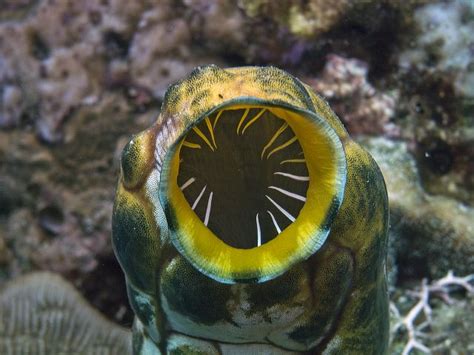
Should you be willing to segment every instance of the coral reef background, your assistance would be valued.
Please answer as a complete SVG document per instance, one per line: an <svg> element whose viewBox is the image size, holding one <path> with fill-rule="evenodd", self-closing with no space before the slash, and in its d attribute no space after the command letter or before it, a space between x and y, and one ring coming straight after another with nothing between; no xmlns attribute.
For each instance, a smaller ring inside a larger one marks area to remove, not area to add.
<svg viewBox="0 0 474 355"><path fill-rule="evenodd" d="M63 275L99 311L114 322L130 328L132 317L125 291L122 273L113 255L110 240L110 220L120 152L129 137L148 126L157 116L166 86L186 76L195 66L212 63L222 66L275 65L299 77L327 99L352 135L374 155L386 178L391 205L391 250L389 264L392 298L401 309L410 304L406 291L422 279L437 280L451 270L458 275L474 274L474 24L474 4L471 0L443 1L414 0L406 1L373 0L301 1L242 0L231 2L220 0L83 0L0 0L0 289L10 280L32 271L47 270ZM461 289L447 312L445 303L436 304L429 345L443 353L474 353L473 321L473 303ZM403 346L397 345L395 336L393 353L402 353Z"/></svg>

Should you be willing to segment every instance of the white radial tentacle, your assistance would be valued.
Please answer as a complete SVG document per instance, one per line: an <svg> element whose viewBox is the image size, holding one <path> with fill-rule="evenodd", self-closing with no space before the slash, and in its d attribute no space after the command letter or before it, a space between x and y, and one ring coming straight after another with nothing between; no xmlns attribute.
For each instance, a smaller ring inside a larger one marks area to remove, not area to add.
<svg viewBox="0 0 474 355"><path fill-rule="evenodd" d="M281 165L289 163L304 163L307 161L304 159L287 159L289 160L284 160L280 162L280 166Z"/></svg>
<svg viewBox="0 0 474 355"><path fill-rule="evenodd" d="M262 109L259 113L246 124L242 130L241 134L244 134L248 127L249 127L258 119L265 113L266 109Z"/></svg>
<svg viewBox="0 0 474 355"><path fill-rule="evenodd" d="M207 126L209 133L211 136L212 142L215 148L217 149L217 146L214 133L214 129L210 120L209 117L206 117L205 120L205 122Z"/></svg>
<svg viewBox="0 0 474 355"><path fill-rule="evenodd" d="M275 148L267 155L267 159L275 153L282 150L283 149L289 146L298 140L296 136L293 136L293 137L284 143L279 146Z"/></svg>
<svg viewBox="0 0 474 355"><path fill-rule="evenodd" d="M294 217L287 211L272 199L267 195L265 195L276 208L281 212L292 222L294 222L296 218Z"/></svg>
<svg viewBox="0 0 474 355"><path fill-rule="evenodd" d="M276 229L278 234L281 233L281 229L278 224L273 214L268 210L267 211L269 214Z"/></svg>
<svg viewBox="0 0 474 355"><path fill-rule="evenodd" d="M274 134L267 144L264 147L261 153L261 158L262 160L265 153L265 152L274 142L280 135L283 131L284 131L289 127L288 123L285 122Z"/></svg>
<svg viewBox="0 0 474 355"><path fill-rule="evenodd" d="M257 236L257 247L261 246L261 231L260 226L258 212L256 215L256 220Z"/></svg>
<svg viewBox="0 0 474 355"><path fill-rule="evenodd" d="M214 148L209 140L201 130L197 127L192 127L193 131L206 143L213 152L214 150Z"/></svg>
<svg viewBox="0 0 474 355"><path fill-rule="evenodd" d="M224 111L225 110L220 110L222 111L219 111L215 118L214 122L213 123L213 128L215 128L218 121Z"/></svg>
<svg viewBox="0 0 474 355"><path fill-rule="evenodd" d="M202 197L206 189L207 185L205 185L204 188L203 188L198 196L192 206L192 210L194 210Z"/></svg>
<svg viewBox="0 0 474 355"><path fill-rule="evenodd" d="M213 193L212 191L209 196L207 205L206 210L205 216L204 223L207 227L208 224L211 210L212 203Z"/></svg>
<svg viewBox="0 0 474 355"><path fill-rule="evenodd" d="M241 118L237 127L236 133L239 134L240 127L241 127L247 116L250 110L248 107L244 112Z"/></svg>
<svg viewBox="0 0 474 355"><path fill-rule="evenodd" d="M194 143L184 140L182 145L185 147L187 147L193 149L200 149L202 148L200 144Z"/></svg>
<svg viewBox="0 0 474 355"><path fill-rule="evenodd" d="M290 178L294 180L301 181L309 181L309 176L300 176L287 173L281 172L275 172L274 175L279 175L284 176Z"/></svg>
<svg viewBox="0 0 474 355"><path fill-rule="evenodd" d="M197 180L193 177L192 177L189 179L180 187L181 191L182 191L188 187L189 186Z"/></svg>
<svg viewBox="0 0 474 355"><path fill-rule="evenodd" d="M306 201L306 197L283 189L275 186L269 186L269 189L273 189L280 192L285 195L304 202Z"/></svg>

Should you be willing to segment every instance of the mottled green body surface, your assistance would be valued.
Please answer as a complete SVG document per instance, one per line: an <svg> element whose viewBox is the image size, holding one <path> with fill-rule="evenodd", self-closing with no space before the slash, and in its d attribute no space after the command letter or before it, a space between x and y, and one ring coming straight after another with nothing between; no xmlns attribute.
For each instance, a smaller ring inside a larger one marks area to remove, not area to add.
<svg viewBox="0 0 474 355"><path fill-rule="evenodd" d="M131 304L137 316L134 328L134 350L136 354L168 353L173 354L299 354L385 354L388 341L388 300L385 281L385 264L388 218L387 196L382 176L376 164L366 152L349 138L342 125L324 101L298 80L275 68L240 68L224 70L211 66L195 70L189 78L169 88L159 119L151 128L133 138L124 151L122 159L122 172L117 193L113 222L113 241L115 250L126 276ZM330 231L324 243L313 255L291 265L279 275L262 282L258 278L233 282L221 282L203 272L176 248L173 239L180 231L172 220L173 214L163 184L168 172L167 158L175 149L175 145L195 122L231 101L245 104L246 100L295 110L317 116L326 122L337 135L345 152L346 168L345 190L342 201L336 202L338 207L327 211L324 225L318 227Z"/></svg>

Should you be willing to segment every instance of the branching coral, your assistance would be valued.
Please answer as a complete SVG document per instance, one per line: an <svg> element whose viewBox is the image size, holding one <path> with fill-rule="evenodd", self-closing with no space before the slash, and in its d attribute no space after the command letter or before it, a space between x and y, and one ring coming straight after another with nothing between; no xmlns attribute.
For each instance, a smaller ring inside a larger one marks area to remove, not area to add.
<svg viewBox="0 0 474 355"><path fill-rule="evenodd" d="M390 309L395 322L391 330L392 336L395 337L402 331L407 340L401 355L407 355L416 349L427 354L431 353L430 347L425 344L430 335L430 327L434 322L432 314L433 310L430 301L435 298L438 298L449 305L453 305L456 301L452 297L451 293L460 289L464 289L468 296L474 296L474 274L463 277L455 276L451 270L445 277L428 283L427 279L422 279L421 286L412 291L408 291L407 295L416 301L406 314L401 313L394 301L390 303Z"/></svg>

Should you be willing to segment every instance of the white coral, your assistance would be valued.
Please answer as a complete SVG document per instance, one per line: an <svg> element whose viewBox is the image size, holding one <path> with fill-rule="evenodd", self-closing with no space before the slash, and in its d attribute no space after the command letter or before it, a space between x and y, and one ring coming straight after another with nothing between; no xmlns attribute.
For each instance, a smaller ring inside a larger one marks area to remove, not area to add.
<svg viewBox="0 0 474 355"><path fill-rule="evenodd" d="M416 302L410 310L405 314L401 314L399 310L393 301L390 304L390 310L396 321L391 330L392 336L401 330L406 332L407 341L403 350L402 355L407 355L416 349L427 354L431 354L431 349L424 343L424 339L428 338L429 334L427 330L433 321L432 316L432 308L429 301L436 296L448 304L452 304L455 302L450 295L452 291L460 288L465 290L469 296L474 296L474 274L463 277L455 276L451 270L446 276L438 280L434 280L432 283L428 283L426 279L423 279L420 287L413 291L409 291L408 295L416 299Z"/></svg>

